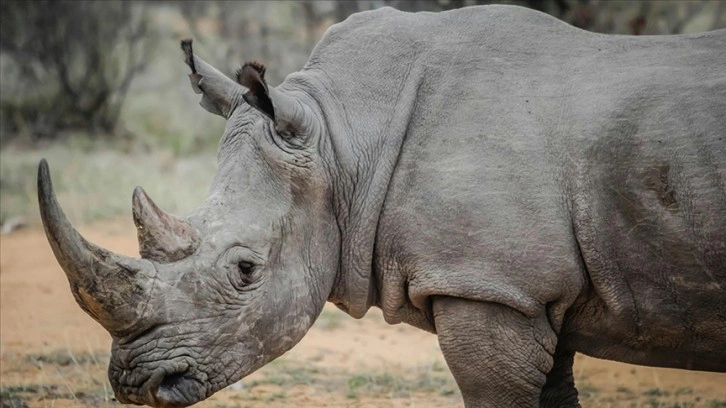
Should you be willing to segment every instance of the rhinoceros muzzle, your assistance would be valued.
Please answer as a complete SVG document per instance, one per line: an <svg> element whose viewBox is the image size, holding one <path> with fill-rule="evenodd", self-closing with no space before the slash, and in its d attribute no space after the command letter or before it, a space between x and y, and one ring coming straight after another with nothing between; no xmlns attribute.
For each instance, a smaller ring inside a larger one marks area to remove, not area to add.
<svg viewBox="0 0 726 408"><path fill-rule="evenodd" d="M38 195L41 217L48 240L58 262L66 274L75 299L84 311L97 321L114 336L123 336L133 330L146 311L157 271L154 265L149 260L137 259L107 251L85 240L71 224L60 207L53 190L47 162L43 160L39 163L38 180Z"/></svg>

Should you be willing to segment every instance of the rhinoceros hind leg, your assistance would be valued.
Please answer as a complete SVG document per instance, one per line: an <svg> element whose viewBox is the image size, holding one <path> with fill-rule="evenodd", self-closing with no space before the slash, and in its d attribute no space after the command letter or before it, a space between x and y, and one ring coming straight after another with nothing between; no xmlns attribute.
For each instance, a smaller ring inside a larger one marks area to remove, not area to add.
<svg viewBox="0 0 726 408"><path fill-rule="evenodd" d="M565 350L558 345L554 357L554 363L552 368L547 375L547 379L542 391L540 398L540 407L556 407L579 408L578 394L574 384L573 371L572 373L575 351Z"/></svg>
<svg viewBox="0 0 726 408"><path fill-rule="evenodd" d="M490 407L505 408L538 407L540 403L540 394L552 366L557 338L550 326L544 312L540 317L530 318L511 308L500 304L474 301L449 297L436 297L433 301L434 319L441 349L449 367L462 393L466 407Z"/></svg>

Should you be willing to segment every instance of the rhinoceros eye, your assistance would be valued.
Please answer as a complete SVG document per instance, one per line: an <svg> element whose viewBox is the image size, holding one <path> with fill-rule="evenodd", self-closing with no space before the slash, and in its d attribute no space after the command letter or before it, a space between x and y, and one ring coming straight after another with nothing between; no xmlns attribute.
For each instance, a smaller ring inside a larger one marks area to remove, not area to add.
<svg viewBox="0 0 726 408"><path fill-rule="evenodd" d="M252 282L252 275L255 269L255 265L249 262L245 261L239 261L238 264L240 275L244 284L248 284Z"/></svg>
<svg viewBox="0 0 726 408"><path fill-rule="evenodd" d="M220 266L225 270L230 283L237 291L244 291L253 290L258 284L264 276L260 272L265 264L264 259L259 253L247 247L240 245L235 245L226 250L221 260L225 264Z"/></svg>

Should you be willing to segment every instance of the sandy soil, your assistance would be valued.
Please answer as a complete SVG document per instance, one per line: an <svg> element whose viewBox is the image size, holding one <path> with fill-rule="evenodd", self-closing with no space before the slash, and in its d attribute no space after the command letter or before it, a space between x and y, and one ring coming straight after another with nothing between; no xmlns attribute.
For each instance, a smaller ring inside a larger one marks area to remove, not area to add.
<svg viewBox="0 0 726 408"><path fill-rule="evenodd" d="M384 323L377 309L361 320L355 320L329 305L306 338L286 355L199 405L205 407L463 407L460 396L440 354L435 336L404 325L391 326ZM110 345L109 335L79 309L73 299L64 275L56 263L41 229L30 229L0 238L0 397L3 407L44 407L117 406L105 373ZM583 407L726 407L726 374L695 372L634 366L578 356L574 367ZM90 240L115 251L135 255L137 250L133 227L130 221L123 220L93 225L80 230Z"/></svg>

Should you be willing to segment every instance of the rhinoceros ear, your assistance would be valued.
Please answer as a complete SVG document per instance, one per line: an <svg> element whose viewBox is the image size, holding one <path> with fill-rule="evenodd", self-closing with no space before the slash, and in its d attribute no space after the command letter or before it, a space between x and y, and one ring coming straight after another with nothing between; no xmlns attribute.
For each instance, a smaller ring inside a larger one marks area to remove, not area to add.
<svg viewBox="0 0 726 408"><path fill-rule="evenodd" d="M237 82L249 89L243 96L245 101L275 121L275 115L274 108L269 96L269 90L264 77L266 69L263 65L257 62L247 62L236 73Z"/></svg>
<svg viewBox="0 0 726 408"><path fill-rule="evenodd" d="M309 124L309 114L298 101L273 87L268 87L264 77L266 69L262 64L255 62L245 63L236 73L237 82L249 90L243 95L245 101L273 120L278 131L290 132L297 135L304 134Z"/></svg>
<svg viewBox="0 0 726 408"><path fill-rule="evenodd" d="M189 75L192 87L196 93L203 95L200 105L210 112L224 117L228 119L230 115L242 100L242 95L245 90L232 80L198 57L193 54L191 38L181 41L181 47L185 54L185 62L191 69L192 73Z"/></svg>

